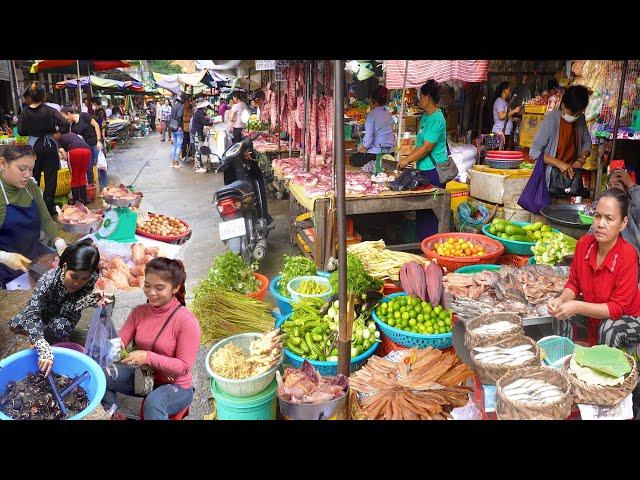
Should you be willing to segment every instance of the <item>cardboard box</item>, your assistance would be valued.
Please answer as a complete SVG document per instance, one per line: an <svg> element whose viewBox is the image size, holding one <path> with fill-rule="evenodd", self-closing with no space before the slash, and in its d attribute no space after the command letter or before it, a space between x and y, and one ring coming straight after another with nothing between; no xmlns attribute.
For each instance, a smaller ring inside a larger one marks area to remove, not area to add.
<svg viewBox="0 0 640 480"><path fill-rule="evenodd" d="M506 175L496 174L472 169L468 171L470 179L470 195L477 199L496 204L507 205L511 206L516 205L531 175L525 177L518 175Z"/></svg>
<svg viewBox="0 0 640 480"><path fill-rule="evenodd" d="M446 184L445 190L450 193L451 197L451 209L453 213L454 217L454 221L457 222L457 209L460 204L467 201L469 198L469 187L467 184L454 181L452 181Z"/></svg>
<svg viewBox="0 0 640 480"><path fill-rule="evenodd" d="M418 116L409 115L404 118L406 119L405 120L403 126L404 131L407 131L416 134L418 130L419 121L420 117Z"/></svg>
<svg viewBox="0 0 640 480"><path fill-rule="evenodd" d="M522 147L531 147L535 135L540 127L541 123L544 118L544 114L530 114L526 113L522 115L522 121L520 129L520 136L519 145Z"/></svg>

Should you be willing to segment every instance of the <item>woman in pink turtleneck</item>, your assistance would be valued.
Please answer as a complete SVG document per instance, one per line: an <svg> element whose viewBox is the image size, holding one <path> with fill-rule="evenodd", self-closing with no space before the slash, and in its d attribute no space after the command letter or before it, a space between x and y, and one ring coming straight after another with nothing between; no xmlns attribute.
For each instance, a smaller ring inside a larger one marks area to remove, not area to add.
<svg viewBox="0 0 640 480"><path fill-rule="evenodd" d="M198 320L185 306L184 300L186 275L183 262L160 257L152 260L146 265L144 291L149 302L133 309L120 332L120 336L123 349L133 341L135 348L127 357L106 371L107 377L107 390L101 404L108 410L114 404L118 405L116 392L136 396L135 371L138 366L149 365L154 371L154 390L146 396L144 407L144 419L165 420L189 406L193 399L192 370L199 349L201 332ZM113 417L119 420L123 416L116 412Z"/></svg>

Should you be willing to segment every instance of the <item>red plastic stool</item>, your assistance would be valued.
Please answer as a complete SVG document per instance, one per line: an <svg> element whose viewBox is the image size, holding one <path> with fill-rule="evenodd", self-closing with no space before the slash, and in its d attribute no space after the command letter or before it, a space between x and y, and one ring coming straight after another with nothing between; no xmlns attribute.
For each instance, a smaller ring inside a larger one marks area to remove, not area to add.
<svg viewBox="0 0 640 480"><path fill-rule="evenodd" d="M183 420L189 413L189 407L187 406L186 408L175 414L169 416L169 420ZM144 403L145 399L144 398L141 405L140 414L140 419L144 421Z"/></svg>

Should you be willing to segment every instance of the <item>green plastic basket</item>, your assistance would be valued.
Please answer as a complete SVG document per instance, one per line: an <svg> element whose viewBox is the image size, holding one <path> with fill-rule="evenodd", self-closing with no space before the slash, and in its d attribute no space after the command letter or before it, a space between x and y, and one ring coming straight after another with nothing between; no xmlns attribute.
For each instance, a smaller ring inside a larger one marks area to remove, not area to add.
<svg viewBox="0 0 640 480"><path fill-rule="evenodd" d="M580 211L578 214L583 224L588 225L592 225L595 217L589 216Z"/></svg>
<svg viewBox="0 0 640 480"><path fill-rule="evenodd" d="M479 264L477 265L471 265L462 267L455 271L455 273L466 274L472 274L477 273L488 270L489 271L499 271L502 265L492 264Z"/></svg>
<svg viewBox="0 0 640 480"><path fill-rule="evenodd" d="M575 346L574 342L568 338L560 336L547 336L537 341L538 346L545 352L544 364L556 369L560 369L564 363L566 357L573 354Z"/></svg>
<svg viewBox="0 0 640 480"><path fill-rule="evenodd" d="M482 229L483 234L502 243L505 247L505 252L511 254L528 256L532 255L531 247L535 245L535 242L530 242L514 241L502 238L492 234L488 230L492 224L485 224ZM530 222L524 222L512 221L511 224L522 226L530 224ZM556 229L552 229L553 232L560 232Z"/></svg>

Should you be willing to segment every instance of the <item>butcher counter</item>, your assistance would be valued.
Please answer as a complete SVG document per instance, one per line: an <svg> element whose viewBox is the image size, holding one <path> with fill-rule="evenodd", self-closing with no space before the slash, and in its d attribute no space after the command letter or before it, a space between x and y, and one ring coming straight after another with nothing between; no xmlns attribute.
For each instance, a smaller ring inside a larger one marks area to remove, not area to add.
<svg viewBox="0 0 640 480"><path fill-rule="evenodd" d="M332 207L331 197L327 195L311 197L305 194L303 186L292 182L288 182L291 222L291 241L297 244L303 253L314 259L318 268L324 269L331 252L330 245L327 238L332 229L330 211ZM412 211L426 209L433 210L439 221L439 232L446 232L449 228L451 195L443 189L433 187L424 190L396 192L388 191L373 195L347 195L346 200L346 212L348 216L352 215ZM305 212L309 212L313 218L315 230L315 241L309 238L303 229L297 227L296 217ZM387 245L391 249L407 251L420 249L420 243L411 243L396 245ZM281 173L274 169L274 176L282 178Z"/></svg>

